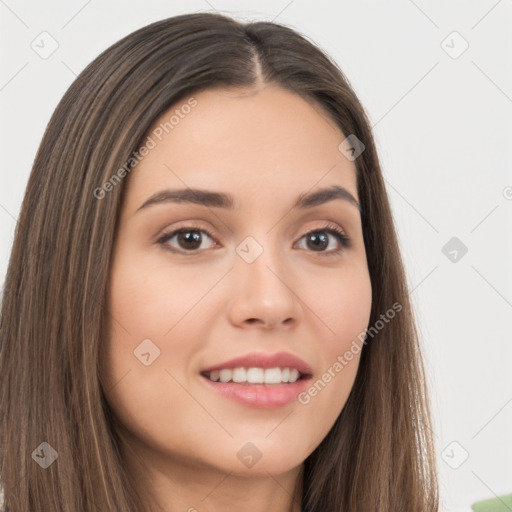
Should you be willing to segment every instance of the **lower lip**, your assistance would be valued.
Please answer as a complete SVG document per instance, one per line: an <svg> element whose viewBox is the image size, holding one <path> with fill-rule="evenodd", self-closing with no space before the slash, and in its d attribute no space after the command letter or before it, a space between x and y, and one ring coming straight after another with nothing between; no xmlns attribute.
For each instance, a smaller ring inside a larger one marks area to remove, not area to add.
<svg viewBox="0 0 512 512"><path fill-rule="evenodd" d="M226 397L234 401L251 407L260 408L273 408L283 406L297 400L298 395L307 388L309 379L307 378L299 380L293 383L264 385L266 384L245 384L216 382L212 381L206 377L200 376L210 387L221 395Z"/></svg>

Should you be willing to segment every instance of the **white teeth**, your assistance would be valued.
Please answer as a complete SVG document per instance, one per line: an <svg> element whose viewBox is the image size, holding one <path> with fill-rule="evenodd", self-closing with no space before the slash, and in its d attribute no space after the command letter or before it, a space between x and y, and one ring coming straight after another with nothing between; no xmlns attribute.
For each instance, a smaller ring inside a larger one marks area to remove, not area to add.
<svg viewBox="0 0 512 512"><path fill-rule="evenodd" d="M208 378L213 381L219 381L225 383L231 382L238 383L261 384L268 384L293 383L297 381L300 375L298 369L282 368L274 368L266 369L254 367L248 368L239 367L232 369L224 369L211 371Z"/></svg>
<svg viewBox="0 0 512 512"><path fill-rule="evenodd" d="M290 372L288 381L292 383L297 381L297 380L299 376L299 372L295 369L291 369Z"/></svg>
<svg viewBox="0 0 512 512"><path fill-rule="evenodd" d="M219 373L220 373L220 381L224 383L225 383L229 382L232 378L232 370L230 369L221 369Z"/></svg>
<svg viewBox="0 0 512 512"><path fill-rule="evenodd" d="M265 372L264 376L264 380L266 384L273 384L280 383L281 381L281 370L278 368L273 368L271 369L266 369Z"/></svg>
<svg viewBox="0 0 512 512"><path fill-rule="evenodd" d="M249 368L247 371L247 382L255 384L258 383L263 383L264 381L264 370L261 368Z"/></svg>
<svg viewBox="0 0 512 512"><path fill-rule="evenodd" d="M245 369L246 368L235 368L234 370L233 368L233 373L232 378L233 382L238 383L246 382L247 378L247 373Z"/></svg>

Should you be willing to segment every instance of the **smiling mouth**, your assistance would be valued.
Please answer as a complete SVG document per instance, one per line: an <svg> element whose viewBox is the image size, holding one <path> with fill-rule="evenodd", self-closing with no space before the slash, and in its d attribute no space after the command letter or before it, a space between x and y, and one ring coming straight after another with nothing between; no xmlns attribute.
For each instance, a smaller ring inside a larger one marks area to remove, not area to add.
<svg viewBox="0 0 512 512"><path fill-rule="evenodd" d="M309 377L296 369L287 367L264 368L252 367L248 368L242 367L237 368L216 370L201 372L201 375L213 382L253 385L261 384L268 385L274 385L291 384Z"/></svg>

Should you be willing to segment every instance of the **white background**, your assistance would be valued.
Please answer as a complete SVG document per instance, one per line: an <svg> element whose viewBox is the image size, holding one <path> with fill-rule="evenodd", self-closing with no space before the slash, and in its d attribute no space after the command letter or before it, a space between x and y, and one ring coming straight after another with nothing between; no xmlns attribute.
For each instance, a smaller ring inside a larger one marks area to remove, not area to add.
<svg viewBox="0 0 512 512"><path fill-rule="evenodd" d="M0 2L0 150L2 154L0 180L0 279L3 283L17 217L28 177L42 134L53 110L78 73L103 50L132 31L157 20L188 12L217 10L243 19L271 20L289 25L313 40L339 63L368 111L375 134L402 247L425 352L434 410L443 507L444 511L469 511L472 502L512 493L512 348L509 331L512 314L512 125L512 0L456 1L395 0L386 2L368 1L209 1L177 2L146 0L101 1L50 0L36 3L8 0ZM32 48L46 30L60 45L53 54L44 60ZM441 250L455 236L469 249L453 263Z"/></svg>

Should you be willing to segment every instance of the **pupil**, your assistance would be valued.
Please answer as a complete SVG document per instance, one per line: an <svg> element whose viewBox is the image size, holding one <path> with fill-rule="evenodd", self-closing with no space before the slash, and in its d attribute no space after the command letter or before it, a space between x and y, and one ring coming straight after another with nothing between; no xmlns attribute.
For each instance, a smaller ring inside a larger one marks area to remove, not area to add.
<svg viewBox="0 0 512 512"><path fill-rule="evenodd" d="M328 245L328 237L323 234L313 233L309 236L309 241L313 241L314 247L326 248Z"/></svg>
<svg viewBox="0 0 512 512"><path fill-rule="evenodd" d="M185 242L186 247L190 249L196 249L200 247L201 243L201 234L197 231L186 231L178 234L179 243ZM310 242L310 247L324 249L328 246L328 237L320 232L310 234L308 241L308 245Z"/></svg>
<svg viewBox="0 0 512 512"><path fill-rule="evenodd" d="M189 245L185 248L196 249L200 247L201 243L201 236L199 232L195 231L189 231L178 234L178 238L179 242L184 241ZM192 246L190 245L192 242ZM189 234L194 233L191 235Z"/></svg>

